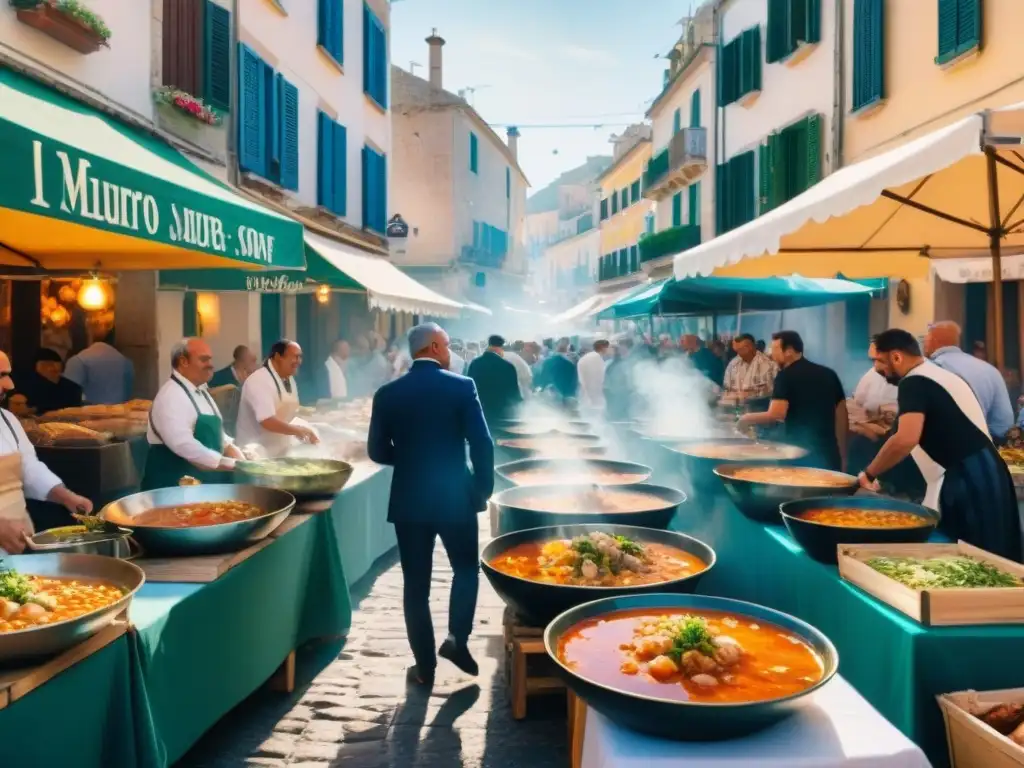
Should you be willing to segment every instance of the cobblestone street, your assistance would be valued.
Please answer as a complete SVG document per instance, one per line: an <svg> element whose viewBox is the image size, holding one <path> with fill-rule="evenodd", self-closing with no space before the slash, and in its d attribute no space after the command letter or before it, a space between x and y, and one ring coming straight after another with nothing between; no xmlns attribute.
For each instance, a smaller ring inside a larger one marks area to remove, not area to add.
<svg viewBox="0 0 1024 768"><path fill-rule="evenodd" d="M339 652L339 644L313 646L300 652L297 689L291 698L262 689L228 715L179 763L180 768L237 768L241 766L265 766L269 768L373 768L419 766L426 768L518 768L564 768L568 763L564 697L557 694L531 701L527 720L518 723L512 719L503 672L502 625L503 605L482 575L476 627L469 646L480 664L479 679L468 678L444 660L439 660L436 685L430 693L406 689L405 670L413 663L406 639L402 611L402 575L393 552L357 588L351 632ZM443 547L437 542L431 600L438 642L447 633L447 606L451 573ZM481 541L487 541L487 517L481 515Z"/></svg>

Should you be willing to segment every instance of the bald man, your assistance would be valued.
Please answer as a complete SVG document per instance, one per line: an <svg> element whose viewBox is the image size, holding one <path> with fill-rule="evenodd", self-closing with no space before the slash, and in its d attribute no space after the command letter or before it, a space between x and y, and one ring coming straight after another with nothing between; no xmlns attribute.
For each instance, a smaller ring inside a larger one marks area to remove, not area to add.
<svg viewBox="0 0 1024 768"><path fill-rule="evenodd" d="M6 409L0 409L0 490L0 531L0 550L16 555L25 549L25 535L33 534L34 528L27 510L26 498L49 501L62 505L70 512L91 513L93 506L91 501L70 491L57 476L40 461L19 420ZM7 355L0 351L0 403L15 386L11 377L11 364Z"/></svg>
<svg viewBox="0 0 1024 768"><path fill-rule="evenodd" d="M924 352L936 365L959 376L970 386L982 407L990 435L996 443L1001 442L1014 423L1013 408L1004 378L999 370L984 360L963 351L961 347L961 328L953 321L942 321L930 325L924 341Z"/></svg>
<svg viewBox="0 0 1024 768"><path fill-rule="evenodd" d="M224 431L223 417L207 388L214 372L212 351L207 343L197 338L186 338L172 348L171 358L172 374L157 393L152 406L147 433L147 440L150 446L142 485L143 490L177 486L184 476L192 476L205 483L230 483L235 460L244 457Z"/></svg>
<svg viewBox="0 0 1024 768"><path fill-rule="evenodd" d="M473 624L478 588L478 512L485 510L494 485L493 446L473 379L450 372L449 337L438 325L429 323L414 327L409 333L409 353L414 360L408 373L384 385L374 395L367 450L372 461L394 467L387 519L395 525L403 577L403 604L407 633L416 663L408 672L408 682L428 687L433 684L438 654L468 674L476 675L479 669L467 646ZM435 654L434 633L429 602L434 546L440 536L454 573L449 602L449 634Z"/></svg>

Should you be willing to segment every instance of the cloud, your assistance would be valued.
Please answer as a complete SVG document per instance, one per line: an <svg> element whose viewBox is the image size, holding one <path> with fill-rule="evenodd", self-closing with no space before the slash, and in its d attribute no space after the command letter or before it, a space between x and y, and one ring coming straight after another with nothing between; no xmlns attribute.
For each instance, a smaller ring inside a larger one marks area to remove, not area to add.
<svg viewBox="0 0 1024 768"><path fill-rule="evenodd" d="M475 41L476 47L493 56L508 58L526 62L535 62L541 59L538 52L527 47L522 47L510 42L506 39L499 37L484 37L478 36Z"/></svg>
<svg viewBox="0 0 1024 768"><path fill-rule="evenodd" d="M582 63L607 63L614 60L614 56L609 52L604 50L573 44L559 47L560 52L565 58Z"/></svg>

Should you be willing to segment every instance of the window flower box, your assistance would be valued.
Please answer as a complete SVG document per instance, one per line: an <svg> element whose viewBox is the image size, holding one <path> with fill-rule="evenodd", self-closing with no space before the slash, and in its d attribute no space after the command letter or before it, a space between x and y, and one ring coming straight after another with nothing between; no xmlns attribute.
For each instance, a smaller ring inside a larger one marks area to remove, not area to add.
<svg viewBox="0 0 1024 768"><path fill-rule="evenodd" d="M110 30L100 17L76 0L9 0L11 6L16 9L16 15L19 21L34 28L82 54L88 54L98 51L100 47L107 46L111 34Z"/></svg>
<svg viewBox="0 0 1024 768"><path fill-rule="evenodd" d="M170 86L166 86L154 90L153 97L157 105L165 108L177 116L181 116L208 126L219 126L222 122L221 116L215 109L204 103L204 101L182 90Z"/></svg>

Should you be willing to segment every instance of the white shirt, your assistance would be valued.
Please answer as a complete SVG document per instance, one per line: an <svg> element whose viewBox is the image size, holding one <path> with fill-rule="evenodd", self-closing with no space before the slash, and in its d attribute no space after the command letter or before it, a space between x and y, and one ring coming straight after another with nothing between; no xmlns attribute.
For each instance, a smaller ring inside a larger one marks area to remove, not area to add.
<svg viewBox="0 0 1024 768"><path fill-rule="evenodd" d="M854 392L854 401L867 411L879 411L884 407L897 408L897 402L898 388L894 385L888 383L885 378L877 373L873 367L863 375Z"/></svg>
<svg viewBox="0 0 1024 768"><path fill-rule="evenodd" d="M20 422L11 412L3 408L2 412L6 423L0 420L0 455L9 455L17 452L21 454L23 491L26 498L44 501L52 490L63 482L44 463L40 461Z"/></svg>
<svg viewBox="0 0 1024 768"><path fill-rule="evenodd" d="M603 390L605 373L605 362L602 356L595 351L589 351L578 361L577 368L580 387L581 403L597 408L603 408L605 403Z"/></svg>
<svg viewBox="0 0 1024 768"><path fill-rule="evenodd" d="M203 446L193 435L198 415L195 405L201 414L222 417L205 384L198 388L176 372L172 372L171 377L162 385L153 401L147 433L147 440L150 445L164 444L175 454L201 469L216 469L224 458L222 453ZM231 439L223 433L224 445L230 444ZM227 458L226 463L233 464L232 460ZM187 391L178 382L182 383Z"/></svg>
<svg viewBox="0 0 1024 768"><path fill-rule="evenodd" d="M507 350L504 354L504 359L512 364L516 369L517 379L519 386L520 392L524 400L528 398L532 390L532 373L529 366L521 356L514 352Z"/></svg>
<svg viewBox="0 0 1024 768"><path fill-rule="evenodd" d="M724 389L728 391L763 392L770 393L776 376L778 372L778 367L775 362L762 352L757 351L749 363L745 362L738 355L729 362L724 373Z"/></svg>
<svg viewBox="0 0 1024 768"><path fill-rule="evenodd" d="M325 368L327 369L329 386L329 394L332 399L344 398L347 397L347 382L343 366L331 355L325 360Z"/></svg>
<svg viewBox="0 0 1024 768"><path fill-rule="evenodd" d="M269 364L259 368L247 378L242 389L236 426L236 445L245 446L254 443L262 443L265 431L261 425L263 421L276 416L281 398L286 398L297 402L298 392L294 379L290 379L292 395L288 395L285 390L284 383ZM280 387L282 397L278 396L278 387Z"/></svg>

